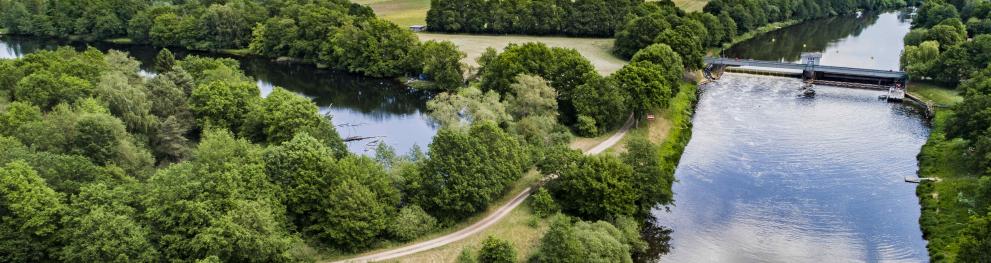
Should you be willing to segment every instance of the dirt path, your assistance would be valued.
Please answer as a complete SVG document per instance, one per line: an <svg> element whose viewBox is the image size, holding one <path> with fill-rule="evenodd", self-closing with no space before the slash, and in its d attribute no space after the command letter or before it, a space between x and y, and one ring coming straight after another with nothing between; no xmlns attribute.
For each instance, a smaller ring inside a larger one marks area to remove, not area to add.
<svg viewBox="0 0 991 263"><path fill-rule="evenodd" d="M529 197L531 188L528 187L518 194L510 201L483 219L465 228L449 234L433 239L412 244L402 247L372 254L338 261L339 263L348 262L372 262L388 260L425 251L446 245L463 239L484 230L499 221ZM612 136L598 145L585 152L588 154L597 154L613 146L623 138L632 126L634 121L632 114L624 125Z"/></svg>

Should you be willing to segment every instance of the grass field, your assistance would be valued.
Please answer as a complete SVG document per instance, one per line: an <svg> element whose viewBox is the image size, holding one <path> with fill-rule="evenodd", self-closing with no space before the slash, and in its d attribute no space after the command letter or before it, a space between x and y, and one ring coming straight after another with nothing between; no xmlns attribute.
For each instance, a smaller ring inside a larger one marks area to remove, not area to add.
<svg viewBox="0 0 991 263"><path fill-rule="evenodd" d="M430 7L430 0L354 0L353 2L364 5L370 6L375 12L377 16L397 24L397 25L405 27L412 25L426 25L425 20L426 14Z"/></svg>
<svg viewBox="0 0 991 263"><path fill-rule="evenodd" d="M476 59L484 52L487 47L492 47L500 51L510 43L540 42L552 47L574 48L591 62L601 74L607 75L619 69L628 62L615 56L611 52L614 40L602 38L579 38L512 35L483 35L449 34L421 33L417 35L423 40L451 41L467 54L467 58L463 61L473 67L477 67Z"/></svg>
<svg viewBox="0 0 991 263"><path fill-rule="evenodd" d="M673 0L676 6L688 12L697 11L701 12L704 7L708 2L708 0Z"/></svg>
<svg viewBox="0 0 991 263"><path fill-rule="evenodd" d="M930 100L937 105L946 106L961 102L963 99L961 96L959 90L947 88L932 83L919 81L917 82L913 82L908 85L909 92L926 100Z"/></svg>

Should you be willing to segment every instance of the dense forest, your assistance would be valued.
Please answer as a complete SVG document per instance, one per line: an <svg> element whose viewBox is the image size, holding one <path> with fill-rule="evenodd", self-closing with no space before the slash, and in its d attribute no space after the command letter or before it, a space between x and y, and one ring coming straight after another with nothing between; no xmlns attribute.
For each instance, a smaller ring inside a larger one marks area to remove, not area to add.
<svg viewBox="0 0 991 263"><path fill-rule="evenodd" d="M556 35L611 37L624 20L631 9L643 3L643 0L527 0L431 0L431 7L427 14L428 30L438 32L509 34Z"/></svg>
<svg viewBox="0 0 991 263"><path fill-rule="evenodd" d="M940 262L991 262L991 199L991 148L989 144L991 140L991 117L986 113L991 106L991 37L988 25L991 25L991 1L956 1L926 0L911 23L913 28L904 39L906 47L901 59L902 67L915 79L939 82L956 86L964 98L962 102L946 110L937 110L933 132L919 157L922 174L943 175L948 178L946 182L921 184L918 189L923 209L920 223L924 234L929 242L928 247L932 260ZM947 193L950 190L956 195L951 201L942 201L933 197L930 193Z"/></svg>
<svg viewBox="0 0 991 263"><path fill-rule="evenodd" d="M179 47L200 50L249 49L251 53L269 57L290 57L340 70L376 77L390 77L422 73L437 80L445 88L460 84L458 80L452 81L449 76L462 73L461 67L451 67L447 55L458 53L453 45L439 45L421 44L411 31L376 17L370 8L341 0L280 0L182 1L117 0L97 1L33 1L1 0L0 26L15 34L94 40L125 38L133 42L166 47Z"/></svg>
<svg viewBox="0 0 991 263"><path fill-rule="evenodd" d="M242 262L312 261L330 255L351 253L395 242L408 241L481 212L533 167L552 180L534 196L534 207L555 222L549 238L568 242L545 242L535 260L554 262L576 251L590 251L607 261L626 261L648 249L639 236L642 219L655 205L670 203L674 168L689 133L679 132L661 144L631 139L624 155L591 157L567 148L573 126L585 134L598 134L614 127L631 110L641 114L657 108L676 108L679 127L687 127L696 90L681 85L681 57L667 45L657 44L636 55L634 63L610 76L600 76L577 51L532 44L512 45L500 53L491 49L481 60L480 80L466 87L456 84L427 103L433 117L442 127L425 153L417 149L399 156L383 143L372 158L348 153L328 116L322 116L310 100L278 87L263 99L253 81L230 59L189 56L178 60L165 48L158 55L153 65L157 75L139 75L139 63L123 52L63 48L30 54L18 59L0 61L0 193L0 261L209 261ZM436 52L436 64L458 63L460 52ZM425 43L425 47L442 50L451 49L450 43ZM491 251L506 251L504 244L494 239ZM597 239L589 239L579 233L595 234Z"/></svg>

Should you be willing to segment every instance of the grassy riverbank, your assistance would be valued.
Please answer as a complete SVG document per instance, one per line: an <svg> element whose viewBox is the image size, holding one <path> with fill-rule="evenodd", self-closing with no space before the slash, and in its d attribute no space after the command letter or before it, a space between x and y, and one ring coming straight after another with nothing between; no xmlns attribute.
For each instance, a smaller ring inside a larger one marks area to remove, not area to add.
<svg viewBox="0 0 991 263"><path fill-rule="evenodd" d="M929 139L922 148L918 157L919 163L919 177L934 177L940 179L935 182L924 182L919 184L916 191L921 207L920 226L924 236L928 241L927 248L932 261L954 262L953 256L958 250L957 241L960 231L964 229L972 213L972 208L967 204L977 184L978 174L974 173L968 161L966 142L960 139L948 140L945 136L945 126L951 111L944 107L937 107ZM941 87L928 83L912 83L910 87L912 93L922 99L931 101L938 105L950 106L963 100L958 91Z"/></svg>

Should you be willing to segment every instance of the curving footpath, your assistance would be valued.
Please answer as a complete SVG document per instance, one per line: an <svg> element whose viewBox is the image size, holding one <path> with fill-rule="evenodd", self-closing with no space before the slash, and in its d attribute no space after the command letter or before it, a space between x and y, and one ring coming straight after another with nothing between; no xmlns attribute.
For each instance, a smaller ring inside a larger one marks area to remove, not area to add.
<svg viewBox="0 0 991 263"><path fill-rule="evenodd" d="M358 257L337 261L337 263L352 262L356 263L363 262L373 262L393 259L425 251L452 243L463 239L486 229L500 220L506 215L522 203L530 195L531 187L527 187L506 204L499 208L494 212L483 219L465 228L449 234L433 239L412 244L398 248ZM604 141L584 153L590 155L597 154L611 147L620 141L634 124L634 119L632 113L625 124L614 134Z"/></svg>

